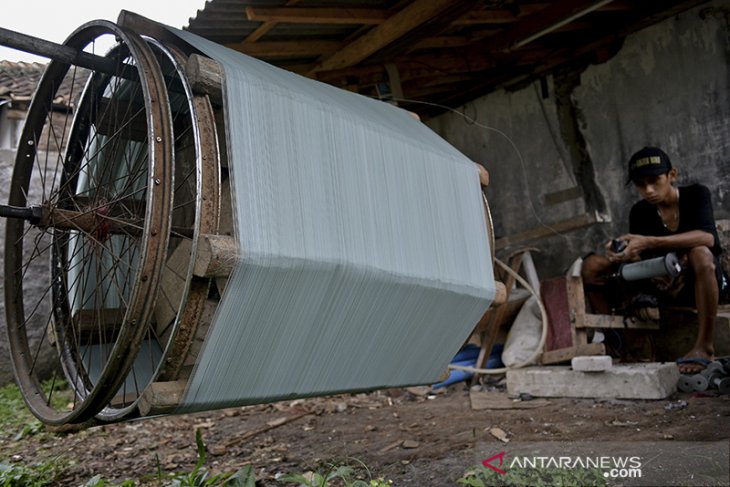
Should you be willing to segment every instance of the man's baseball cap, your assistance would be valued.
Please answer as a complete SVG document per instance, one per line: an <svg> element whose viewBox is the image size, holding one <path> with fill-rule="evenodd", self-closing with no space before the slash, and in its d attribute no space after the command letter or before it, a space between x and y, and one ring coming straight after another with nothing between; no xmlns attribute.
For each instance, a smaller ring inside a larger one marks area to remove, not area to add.
<svg viewBox="0 0 730 487"><path fill-rule="evenodd" d="M629 161L628 170L629 175L628 182L635 181L641 178L649 176L656 176L668 173L672 168L671 162L667 154L659 148L653 147L645 147L632 155Z"/></svg>

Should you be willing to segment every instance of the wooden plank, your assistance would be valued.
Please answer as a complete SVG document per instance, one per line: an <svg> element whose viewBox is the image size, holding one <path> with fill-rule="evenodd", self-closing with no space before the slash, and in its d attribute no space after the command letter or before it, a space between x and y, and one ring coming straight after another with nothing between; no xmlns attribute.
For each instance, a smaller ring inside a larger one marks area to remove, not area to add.
<svg viewBox="0 0 730 487"><path fill-rule="evenodd" d="M386 21L374 28L331 56L319 62L308 74L312 74L321 70L336 69L354 65L360 62L413 29L436 16L444 9L448 7L452 0L416 0L392 16Z"/></svg>
<svg viewBox="0 0 730 487"><path fill-rule="evenodd" d="M113 101L108 98L101 98L94 122L95 127L98 134L109 136L118 136L129 140L138 141L145 141L149 135L147 128L146 111L143 103L128 102L116 99Z"/></svg>
<svg viewBox="0 0 730 487"><path fill-rule="evenodd" d="M253 43L257 41L278 24L276 22L268 21L269 22L264 22L252 33L244 40L244 43ZM290 0L285 3L285 7L293 6L299 4L302 0Z"/></svg>
<svg viewBox="0 0 730 487"><path fill-rule="evenodd" d="M187 380L190 376L194 368L197 363L199 354L203 347L209 330L215 315L219 301L214 299L208 299L203 305L203 309L200 315L199 322L186 355L179 373L177 379L182 380Z"/></svg>
<svg viewBox="0 0 730 487"><path fill-rule="evenodd" d="M223 107L223 95L222 91L223 77L223 70L218 62L207 57L196 54L192 54L188 59L186 65L186 74L191 87L194 93L207 95L214 106L219 107Z"/></svg>
<svg viewBox="0 0 730 487"><path fill-rule="evenodd" d="M501 32L489 38L495 50L510 50L524 45L570 22L610 2L612 0L563 0L556 2L551 2L548 6L522 18L518 24L507 32Z"/></svg>
<svg viewBox="0 0 730 487"><path fill-rule="evenodd" d="M598 221L595 215L586 213L554 223L537 227L520 233L497 239L494 246L498 250L513 245L527 241L545 237L559 233L570 231L590 225Z"/></svg>
<svg viewBox="0 0 730 487"><path fill-rule="evenodd" d="M385 66L388 75L388 79L392 97L397 101L404 99L403 89L402 89L400 77L396 64L392 63L387 63Z"/></svg>
<svg viewBox="0 0 730 487"><path fill-rule="evenodd" d="M559 204L564 202L573 200L578 199L583 197L583 189L577 186L573 187L551 193L546 194L544 197L544 201L546 205L551 206Z"/></svg>
<svg viewBox="0 0 730 487"><path fill-rule="evenodd" d="M198 249L194 269L194 275L201 277L228 277L238 261L239 249L238 244L234 238L230 236L216 235L202 235L198 243Z"/></svg>
<svg viewBox="0 0 730 487"><path fill-rule="evenodd" d="M187 44L176 35L168 30L165 25L133 12L125 10L121 10L117 18L117 25L123 27L141 35L146 35L155 39L165 45L169 45L176 46L184 50L188 48Z"/></svg>
<svg viewBox="0 0 730 487"><path fill-rule="evenodd" d="M123 308L104 308L102 309L85 309L77 310L72 317L74 333L71 337L84 345L111 343L115 340L122 325L126 310ZM53 336L54 341L58 338Z"/></svg>
<svg viewBox="0 0 730 487"><path fill-rule="evenodd" d="M497 338L498 333L505 320L504 318L508 307L506 302L497 306L493 313L487 318L486 313L482 320L483 322L486 318L487 323L484 327L485 331L482 335L481 346L480 352L475 365L477 369L484 368ZM522 261L523 253L517 253L508 258L508 261L511 269L516 273L518 272ZM508 274L504 283L506 296L509 296L515 284L516 280L512 274Z"/></svg>
<svg viewBox="0 0 730 487"><path fill-rule="evenodd" d="M499 281L495 281L495 285L496 291L495 297L492 303L492 306L500 305L507 302L507 292L505 284Z"/></svg>
<svg viewBox="0 0 730 487"><path fill-rule="evenodd" d="M228 43L225 46L229 48L257 58L298 57L311 57L321 55L326 55L337 51L342 48L342 43L337 40L317 40L313 41L265 41L253 43L249 42Z"/></svg>
<svg viewBox="0 0 730 487"><path fill-rule="evenodd" d="M423 49L438 49L457 48L467 46L475 42L477 39L471 36L436 36L424 39L418 42L409 50L410 52Z"/></svg>
<svg viewBox="0 0 730 487"><path fill-rule="evenodd" d="M248 6L246 10L247 20L267 22L281 22L301 24L347 24L376 25L385 21L394 13L390 10L380 9L359 8L289 7L268 8Z"/></svg>
<svg viewBox="0 0 730 487"><path fill-rule="evenodd" d="M186 239L181 241L168 258L163 269L160 285L159 295L154 307L155 329L158 337L164 337L169 327L175 320L179 311L186 284L189 263L192 251L192 241Z"/></svg>
<svg viewBox="0 0 730 487"><path fill-rule="evenodd" d="M543 364L554 364L564 362L569 360L576 356L591 355L605 355L605 345L602 343L590 343L587 344L564 348L556 350L544 352L541 356L540 361Z"/></svg>
<svg viewBox="0 0 730 487"><path fill-rule="evenodd" d="M139 400L138 405L141 416L150 416L160 414L167 414L172 413L177 409L181 402L187 385L186 381L171 381L169 382L154 382L147 387L142 394Z"/></svg>
<svg viewBox="0 0 730 487"><path fill-rule="evenodd" d="M515 13L514 11L506 9L493 8L482 10L472 10L453 22L453 25L459 26L464 25L498 25L511 24L515 22L520 18L538 11L544 9L547 4L543 4L523 5L519 5L519 12Z"/></svg>
<svg viewBox="0 0 730 487"><path fill-rule="evenodd" d="M576 328L583 327L586 321L586 317L585 298L582 279L580 275L576 276L568 276L566 279L566 289L568 301L572 340L572 345L579 345L578 336Z"/></svg>
<svg viewBox="0 0 730 487"><path fill-rule="evenodd" d="M545 346L546 351L556 350L564 348L568 348L574 345L573 336L571 328L569 305L566 282L566 278L562 276L557 277L544 280L541 284L541 292L542 298L547 315L548 325L548 331Z"/></svg>
<svg viewBox="0 0 730 487"><path fill-rule="evenodd" d="M220 212L218 232L219 235L232 236L234 231L233 222L233 211L230 178L226 176L221 178L220 205Z"/></svg>
<svg viewBox="0 0 730 487"><path fill-rule="evenodd" d="M659 329L660 325L658 321L645 321L632 317L624 318L623 316L609 315L585 314L583 322L576 323L576 328L602 328L625 329Z"/></svg>
<svg viewBox="0 0 730 487"><path fill-rule="evenodd" d="M246 7L247 20L275 23L280 22L303 24L368 25L377 25L381 24L394 15L395 11L388 9L353 8L303 7L276 7L272 8L256 7ZM492 9L471 11L453 21L452 25L501 25L513 23L518 20L518 16L528 14L541 9L545 5L529 5L520 7L520 11L518 15L508 9Z"/></svg>
<svg viewBox="0 0 730 487"><path fill-rule="evenodd" d="M215 279L215 283L219 293L222 296L225 292L229 278L227 277L216 277Z"/></svg>

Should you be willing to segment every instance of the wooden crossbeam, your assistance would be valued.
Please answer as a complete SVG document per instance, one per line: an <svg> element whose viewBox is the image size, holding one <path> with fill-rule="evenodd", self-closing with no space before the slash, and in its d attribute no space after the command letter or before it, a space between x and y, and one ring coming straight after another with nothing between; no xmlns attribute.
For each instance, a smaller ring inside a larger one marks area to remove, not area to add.
<svg viewBox="0 0 730 487"><path fill-rule="evenodd" d="M407 81L422 78L456 76L474 73L481 73L490 69L503 69L505 62L509 60L504 53L489 53L485 51L480 56L467 59L448 53L440 53L424 55L412 55L397 57L393 61L398 67L401 81ZM324 82L339 86L353 80L356 84L364 86L387 81L387 75L382 64L373 63L361 65L336 70L317 72L317 79ZM512 57L510 67L529 66L546 58L552 51L545 49L523 49L517 58ZM286 66L288 70L293 70L291 66Z"/></svg>
<svg viewBox="0 0 730 487"><path fill-rule="evenodd" d="M245 43L254 43L273 28L276 26L276 22L270 21L264 22L242 42ZM292 6L298 4L302 0L289 0L284 6Z"/></svg>
<svg viewBox="0 0 730 487"><path fill-rule="evenodd" d="M437 16L443 10L449 7L453 0L416 0L382 23L358 38L348 45L332 55L320 61L315 67L310 70L309 75L322 70L343 68L360 62L415 28Z"/></svg>
<svg viewBox="0 0 730 487"><path fill-rule="evenodd" d="M317 8L289 7L269 8L247 7L246 12L248 20L254 21L296 23L301 24L341 24L350 25L354 24L375 25L382 23L393 15L392 11L384 9L350 8Z"/></svg>
<svg viewBox="0 0 730 487"><path fill-rule="evenodd" d="M501 32L493 36L490 42L493 50L509 50L519 46L544 33L548 33L553 28L558 29L566 19L575 18L606 5L612 0L564 0L557 2L553 2L548 6L522 18L520 23L508 32Z"/></svg>
<svg viewBox="0 0 730 487"><path fill-rule="evenodd" d="M254 7L246 7L247 20L253 21L307 24L378 25L383 23L396 13L389 9L305 7L276 7L272 8ZM454 25L474 25L493 24L497 25L513 23L518 19L518 15L508 9L488 9L471 11L451 23ZM545 7L539 4L522 7L520 14L528 14Z"/></svg>
<svg viewBox="0 0 730 487"><path fill-rule="evenodd" d="M244 42L227 44L226 47L236 50L254 57L268 58L281 57L311 57L335 52L342 46L341 42L333 40L320 40L316 41L278 41Z"/></svg>

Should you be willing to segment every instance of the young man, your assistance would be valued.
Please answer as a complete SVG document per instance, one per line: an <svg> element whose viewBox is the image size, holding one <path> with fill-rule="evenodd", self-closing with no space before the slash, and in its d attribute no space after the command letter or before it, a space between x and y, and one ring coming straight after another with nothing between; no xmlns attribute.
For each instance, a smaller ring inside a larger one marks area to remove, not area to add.
<svg viewBox="0 0 730 487"><path fill-rule="evenodd" d="M589 297L598 298L591 301L597 312L608 312L608 302L596 290L608 282L607 276L615 272L620 264L658 256L674 250L683 264L683 273L677 278L654 279L649 284L660 300L670 300L674 303L697 306L699 330L694 346L677 361L680 373L689 374L700 372L713 357L713 329L718 307L720 290L724 282L719 259L721 252L709 191L705 186L698 184L676 187L677 172L666 153L655 147L644 147L629 159L629 178L643 199L632 207L629 220L629 233L617 238L627 244L621 252L614 251L610 242L606 244L606 256L592 254L584 259L582 273Z"/></svg>

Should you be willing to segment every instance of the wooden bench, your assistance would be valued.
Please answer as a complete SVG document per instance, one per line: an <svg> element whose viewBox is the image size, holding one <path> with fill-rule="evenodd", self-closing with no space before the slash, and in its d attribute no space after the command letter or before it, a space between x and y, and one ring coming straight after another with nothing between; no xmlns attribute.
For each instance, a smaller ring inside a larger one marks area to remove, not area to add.
<svg viewBox="0 0 730 487"><path fill-rule="evenodd" d="M658 321L647 321L621 315L594 314L587 311L582 279L579 267L576 263L566 276L548 280L542 283L542 292L549 318L550 330L541 362L545 364L564 362L577 355L596 355L605 354L605 347L600 343L587 343L587 333L588 329L627 329L658 330L662 328L662 333L656 334L656 346L659 360L673 360L685 353L687 348L687 340L691 345L697 333L696 310L689 308L670 308L661 310ZM715 330L716 355L730 355L730 304L719 307ZM730 220L717 220L717 225L720 242L724 250L722 261L723 268L727 271L730 267Z"/></svg>

